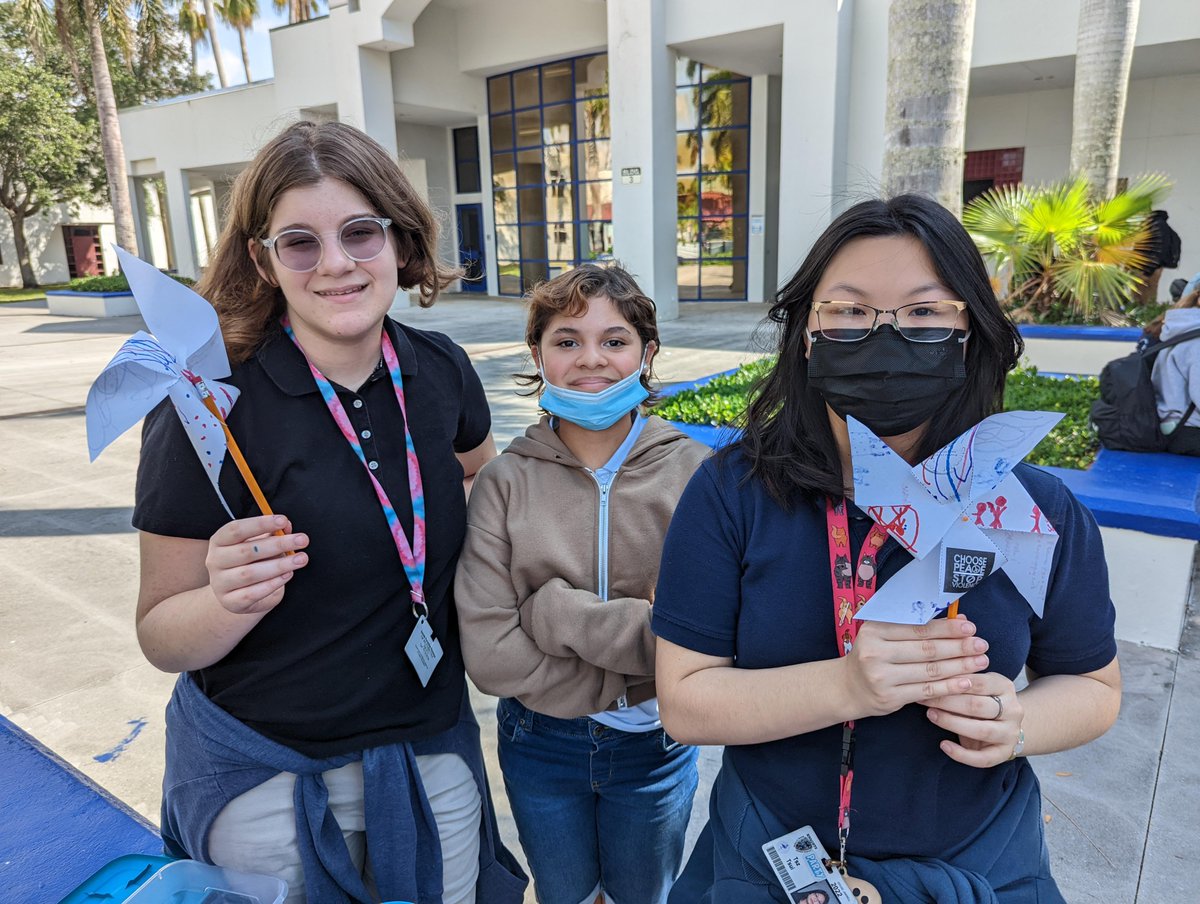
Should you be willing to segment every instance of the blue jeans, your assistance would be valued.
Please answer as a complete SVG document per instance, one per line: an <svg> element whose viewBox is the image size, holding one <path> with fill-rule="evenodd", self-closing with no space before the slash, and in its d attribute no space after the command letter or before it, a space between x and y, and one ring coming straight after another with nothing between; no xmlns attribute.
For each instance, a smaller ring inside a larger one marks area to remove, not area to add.
<svg viewBox="0 0 1200 904"><path fill-rule="evenodd" d="M579 904L590 900L601 887L612 904L662 904L680 867L693 797L697 786L697 749L676 743L661 729L640 733L621 732L587 718L557 719L532 711L510 697L498 702L499 759L510 804L541 904Z"/></svg>

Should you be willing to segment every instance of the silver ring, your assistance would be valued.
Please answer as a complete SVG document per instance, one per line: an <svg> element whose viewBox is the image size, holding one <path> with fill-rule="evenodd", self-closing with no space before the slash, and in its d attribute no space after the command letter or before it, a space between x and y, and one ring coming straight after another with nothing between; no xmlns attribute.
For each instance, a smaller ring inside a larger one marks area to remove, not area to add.
<svg viewBox="0 0 1200 904"><path fill-rule="evenodd" d="M998 695L990 695L992 699L996 702L998 709L997 714L991 718L992 721L998 720L1003 716L1004 706L1001 697Z"/></svg>

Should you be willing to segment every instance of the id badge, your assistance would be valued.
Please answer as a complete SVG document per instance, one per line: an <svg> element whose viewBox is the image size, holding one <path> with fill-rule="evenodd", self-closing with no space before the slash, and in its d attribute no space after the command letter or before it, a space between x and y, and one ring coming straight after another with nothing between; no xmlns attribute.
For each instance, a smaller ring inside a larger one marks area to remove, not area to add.
<svg viewBox="0 0 1200 904"><path fill-rule="evenodd" d="M433 672L443 655L441 644L434 635L426 617L423 615L418 617L416 625L405 647L406 654L415 668L422 687L426 687Z"/></svg>
<svg viewBox="0 0 1200 904"><path fill-rule="evenodd" d="M854 904L858 901L851 892L841 874L834 868L830 859L810 825L763 844L762 849L775 875L788 896L788 900L797 904ZM869 904L879 904L876 897Z"/></svg>

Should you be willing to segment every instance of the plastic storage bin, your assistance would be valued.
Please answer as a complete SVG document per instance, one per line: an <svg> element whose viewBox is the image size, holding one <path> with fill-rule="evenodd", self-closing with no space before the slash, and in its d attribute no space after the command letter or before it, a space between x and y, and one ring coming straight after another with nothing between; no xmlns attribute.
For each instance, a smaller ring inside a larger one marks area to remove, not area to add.
<svg viewBox="0 0 1200 904"><path fill-rule="evenodd" d="M161 869L128 899L128 904L282 904L287 894L287 883L276 877L239 872L188 860L172 862Z"/></svg>
<svg viewBox="0 0 1200 904"><path fill-rule="evenodd" d="M117 904L124 902L158 871L174 861L171 857L135 854L118 857L101 868L59 903L64 904Z"/></svg>

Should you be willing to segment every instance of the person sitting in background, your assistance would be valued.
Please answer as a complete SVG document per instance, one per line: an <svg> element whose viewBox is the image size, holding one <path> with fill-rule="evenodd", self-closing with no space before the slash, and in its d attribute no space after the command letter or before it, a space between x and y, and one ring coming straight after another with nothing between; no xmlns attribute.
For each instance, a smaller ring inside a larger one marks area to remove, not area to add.
<svg viewBox="0 0 1200 904"><path fill-rule="evenodd" d="M1200 344L1188 341L1162 350L1154 361L1152 376L1161 431L1169 437L1167 451L1176 454L1200 456L1200 414L1195 411L1197 401L1200 397ZM1200 287L1192 291L1165 314L1161 331L1161 342L1186 332L1200 329Z"/></svg>
<svg viewBox="0 0 1200 904"><path fill-rule="evenodd" d="M1137 344L1137 351L1142 351L1162 341L1162 333L1165 317L1165 313L1154 318L1144 326L1142 335ZM1170 302L1172 306L1178 306L1188 282L1185 278L1177 278L1169 285Z"/></svg>

